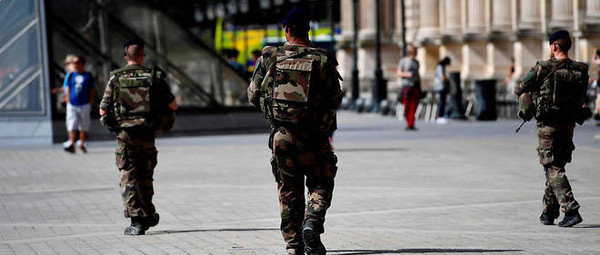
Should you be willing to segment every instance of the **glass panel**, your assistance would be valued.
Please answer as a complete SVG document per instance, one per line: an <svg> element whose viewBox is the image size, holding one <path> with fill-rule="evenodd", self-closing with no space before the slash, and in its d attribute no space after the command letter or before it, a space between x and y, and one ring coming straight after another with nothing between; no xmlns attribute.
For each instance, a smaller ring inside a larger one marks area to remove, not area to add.
<svg viewBox="0 0 600 255"><path fill-rule="evenodd" d="M99 35L97 15L98 9L94 1L68 0L52 0L48 5L51 13L49 17L53 19L52 29L66 29L70 33L78 33L89 43L99 48L100 39ZM70 10L78 10L76 11L68 11Z"/></svg>
<svg viewBox="0 0 600 255"><path fill-rule="evenodd" d="M181 106L206 107L211 97L222 106L234 106L245 105L247 101L245 93L248 82L237 74L222 60L220 56L216 56L195 42L186 31L164 14L140 5L131 5L116 9L112 12L129 26L149 44L146 48L148 57L146 61L147 65L153 65L166 66L173 92L177 95ZM151 52L156 49L154 44L156 40L155 35L156 30L161 31L159 41L165 53L166 61ZM154 27L155 21L154 15L158 15L158 27Z"/></svg>
<svg viewBox="0 0 600 255"><path fill-rule="evenodd" d="M107 4L100 10L95 0L53 0L48 4L51 11L49 15L52 27L54 78L53 87L58 87L62 79L56 77L64 76L63 61L66 54L83 54L87 59L86 69L95 75L97 83L95 89L98 95L102 95L108 74L102 70L103 64L109 64L111 70L126 65L123 57L122 44L128 39L139 35L147 44L145 66L161 66L167 73L167 79L181 106L186 107L206 107L215 102L224 106L236 106L247 104L245 92L248 82L235 73L220 57L210 52L210 48L197 43L191 35L162 12L151 8L148 4L142 1L127 1L119 5ZM100 47L100 33L98 17L102 10L106 11L108 61L102 55ZM64 10L73 9L79 10L76 14L64 16ZM165 55L159 54L163 49ZM156 37L157 31L161 38ZM55 109L62 110L62 106Z"/></svg>
<svg viewBox="0 0 600 255"><path fill-rule="evenodd" d="M8 112L18 111L43 112L43 98L40 76L41 75L38 30L37 25L31 27L21 36L3 51L0 55L0 114Z"/></svg>
<svg viewBox="0 0 600 255"><path fill-rule="evenodd" d="M2 0L0 3L0 31L2 31L0 34L0 45L3 45L16 35L20 31L36 17L36 8L34 0Z"/></svg>
<svg viewBox="0 0 600 255"><path fill-rule="evenodd" d="M1 110L8 110L14 112L42 112L43 110L42 102L41 98L43 98L40 74L38 73L32 81L22 86L17 88L19 92L14 97L10 97ZM0 105L5 103L4 102L0 102Z"/></svg>

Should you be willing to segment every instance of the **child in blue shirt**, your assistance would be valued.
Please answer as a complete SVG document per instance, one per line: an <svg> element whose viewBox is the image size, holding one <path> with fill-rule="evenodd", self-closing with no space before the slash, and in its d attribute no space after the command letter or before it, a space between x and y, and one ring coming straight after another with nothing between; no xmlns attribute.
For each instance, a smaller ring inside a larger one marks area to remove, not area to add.
<svg viewBox="0 0 600 255"><path fill-rule="evenodd" d="M90 124L90 105L93 101L94 97L94 83L93 76L84 70L85 60L84 56L78 56L68 65L73 65L72 68L73 72L67 73L63 85L67 95L66 126L69 133L69 140L64 145L66 151L73 153L75 153L76 137L76 131L78 130L80 134L79 147L85 153L87 152L86 147L86 139Z"/></svg>

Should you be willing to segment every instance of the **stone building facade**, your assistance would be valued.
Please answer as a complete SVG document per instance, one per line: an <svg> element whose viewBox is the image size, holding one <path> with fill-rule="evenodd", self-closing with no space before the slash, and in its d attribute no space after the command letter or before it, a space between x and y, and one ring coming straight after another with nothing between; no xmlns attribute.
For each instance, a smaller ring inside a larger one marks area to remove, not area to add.
<svg viewBox="0 0 600 255"><path fill-rule="evenodd" d="M452 61L449 71L460 71L463 85L469 87L477 79L493 79L502 80L508 75L513 58L515 69L514 79L518 78L534 65L536 60L548 58L549 54L547 40L551 32L558 29L570 30L574 43L569 55L573 59L590 62L596 49L600 48L600 0L404 0L406 20L406 40L408 44L418 47L418 59L422 65L420 71L424 89L431 88L436 63L445 56L451 57ZM401 56L402 41L401 36L402 20L401 13L401 0L381 0L381 16L382 68L392 96L399 86L396 80L396 66ZM376 0L358 0L358 20L359 24L358 39L358 64L361 93L360 97L369 98L375 67ZM344 86L349 92L352 70L353 0L341 0L341 21L342 35L337 56L340 63L340 71L344 77Z"/></svg>

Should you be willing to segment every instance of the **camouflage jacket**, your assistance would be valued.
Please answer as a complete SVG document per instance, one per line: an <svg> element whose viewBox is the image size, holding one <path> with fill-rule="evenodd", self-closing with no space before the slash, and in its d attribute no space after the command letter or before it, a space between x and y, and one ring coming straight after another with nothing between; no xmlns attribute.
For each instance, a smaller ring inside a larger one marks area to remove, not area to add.
<svg viewBox="0 0 600 255"><path fill-rule="evenodd" d="M517 96L527 93L531 93L533 103L536 110L535 116L538 122L571 123L577 120L582 112L583 106L585 102L585 92L587 87L588 77L588 67L586 64L569 59L559 60L553 58L545 61L538 61L534 67L528 72L524 78L519 81L514 91Z"/></svg>
<svg viewBox="0 0 600 255"><path fill-rule="evenodd" d="M118 119L118 104L115 100L113 91L120 85L119 80L124 77L151 77L153 69L138 65L128 65L122 68L114 70L110 73L110 77L105 89L99 108L108 113L104 116L105 122L113 122L113 125L121 126L117 128L123 128L134 127L144 125L143 120L137 119L126 119L118 121L114 119ZM175 99L174 95L172 94L168 85L165 81L165 73L159 68L155 68L155 76L152 85L153 95L156 95L151 99L157 102L150 102L158 108L154 114L161 115L161 109L167 109L169 103ZM135 105L135 103L141 101L141 99L133 98L129 98L129 105ZM141 95L140 93L139 97L145 97L150 98L150 95ZM144 110L148 111L148 109L139 109L139 107L134 110Z"/></svg>
<svg viewBox="0 0 600 255"><path fill-rule="evenodd" d="M310 86L308 105L307 110L300 114L303 121L296 124L284 123L268 118L265 112L265 116L270 121L273 126L286 126L290 127L299 126L305 127L314 131L329 133L336 129L336 111L340 104L343 96L339 81L341 77L336 69L337 61L334 56L329 55L324 49L305 47L287 45L279 47L266 46L263 50L262 55L258 60L248 90L248 97L250 102L263 110L272 111L274 109L264 109L269 107L264 105L264 87L266 83L273 81L275 75L271 75L268 69L274 65L278 59L302 53L302 58L312 60L318 62L318 73L312 74ZM304 77L285 77L291 80L297 79L301 79ZM290 93L284 96L294 96L294 93Z"/></svg>

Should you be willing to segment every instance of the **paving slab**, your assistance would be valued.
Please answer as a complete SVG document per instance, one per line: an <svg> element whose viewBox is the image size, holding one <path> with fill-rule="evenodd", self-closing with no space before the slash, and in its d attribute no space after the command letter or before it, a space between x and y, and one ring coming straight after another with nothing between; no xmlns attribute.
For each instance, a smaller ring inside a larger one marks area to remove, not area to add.
<svg viewBox="0 0 600 255"><path fill-rule="evenodd" d="M328 213L323 240L331 254L600 254L600 143L596 138L600 130L594 123L578 126L575 132L576 152L566 170L576 197L582 206L583 223L568 229L538 224L545 176L536 156L535 126L529 122L517 135L513 132L519 122L515 120L502 120L490 122L452 121L445 125L417 122L418 132L403 131L404 124L393 117L342 112L339 119L339 128L334 137L334 147L339 159L339 167L332 206ZM279 230L279 212L275 183L270 171L270 153L266 146L267 134L159 138L157 142L159 162L155 174L155 203L162 221L143 236L123 236L123 230L128 221L123 218L114 151L115 141L90 142L87 155L79 152L73 155L63 152L60 145L0 148L0 254L285 254L283 241Z"/></svg>

